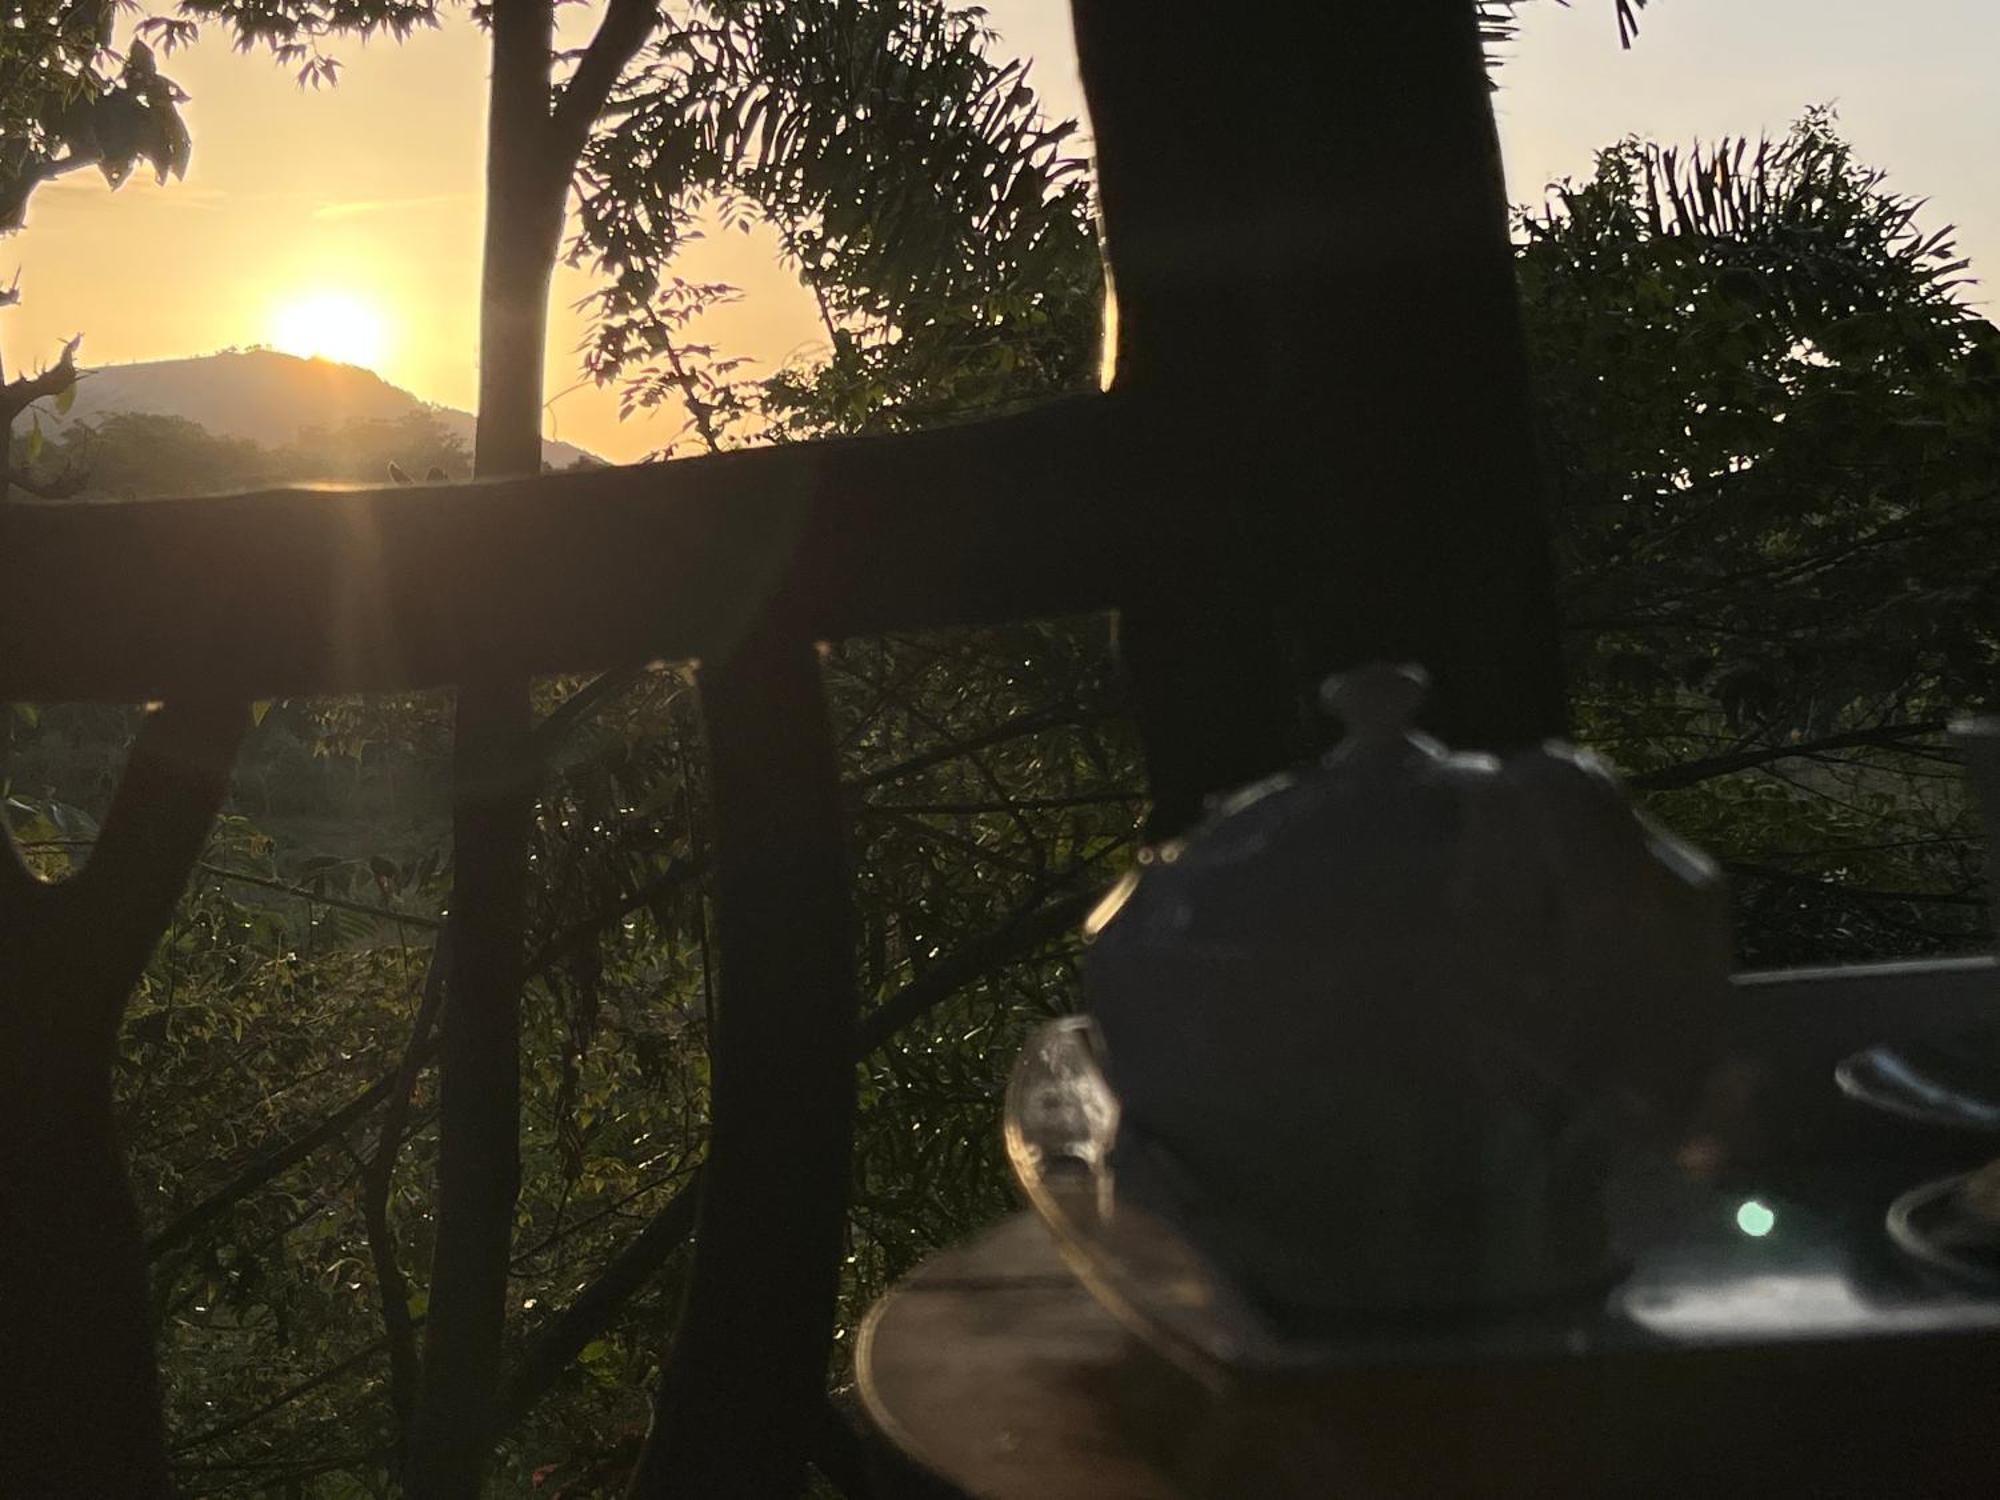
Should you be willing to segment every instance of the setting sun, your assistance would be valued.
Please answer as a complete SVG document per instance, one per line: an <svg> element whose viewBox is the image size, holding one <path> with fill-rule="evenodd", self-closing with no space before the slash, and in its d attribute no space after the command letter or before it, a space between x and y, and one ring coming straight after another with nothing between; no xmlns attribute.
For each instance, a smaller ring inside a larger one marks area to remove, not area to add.
<svg viewBox="0 0 2000 1500"><path fill-rule="evenodd" d="M384 321L378 310L363 298L344 292L319 292L284 303L273 316L270 343L283 352L372 368L379 366L388 344Z"/></svg>

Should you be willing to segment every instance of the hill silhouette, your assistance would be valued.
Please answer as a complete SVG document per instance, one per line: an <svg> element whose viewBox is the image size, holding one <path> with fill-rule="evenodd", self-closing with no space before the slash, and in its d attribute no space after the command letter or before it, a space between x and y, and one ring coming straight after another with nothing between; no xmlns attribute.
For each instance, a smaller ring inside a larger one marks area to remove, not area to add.
<svg viewBox="0 0 2000 1500"><path fill-rule="evenodd" d="M78 383L76 398L66 418L42 421L53 432L78 421L95 423L120 412L184 418L221 437L248 439L269 446L290 445L311 429L339 429L357 422L395 422L417 411L429 411L442 429L472 448L474 417L465 411L430 404L363 368L320 359L306 359L265 348L109 366L89 370ZM543 461L559 469L594 455L565 442L544 440Z"/></svg>

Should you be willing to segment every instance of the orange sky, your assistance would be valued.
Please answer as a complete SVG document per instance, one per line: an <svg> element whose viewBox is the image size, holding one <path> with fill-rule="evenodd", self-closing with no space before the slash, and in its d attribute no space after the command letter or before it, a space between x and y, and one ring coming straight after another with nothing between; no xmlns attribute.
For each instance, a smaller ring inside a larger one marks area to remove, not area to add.
<svg viewBox="0 0 2000 1500"><path fill-rule="evenodd" d="M196 144L188 180L159 188L141 174L115 195L85 172L43 187L30 204L28 229L0 244L0 281L21 267L23 304L0 316L0 345L12 370L50 356L68 334L84 332L86 363L169 357L269 341L314 321L299 305L331 298L336 327L380 320L380 373L428 399L469 408L474 388L485 55L483 38L455 11L441 28L401 43L342 41L333 50L348 65L338 89L303 91L266 57L233 55L218 35L163 64L194 98L185 110ZM1635 51L1618 53L1608 0L1580 0L1571 8L1528 6L1528 33L1504 71L1499 105L1514 197L1533 198L1549 175L1586 170L1591 149L1632 128L1679 137L1780 128L1808 102L1834 100L1864 160L1891 168L1895 185L1935 199L1934 224L1955 218L1978 271L1986 246L2000 253L2000 190L1988 168L2000 141L1989 68L2000 52L2000 9L1974 0L1936 0L1897 9L1893 26L1874 0L1660 0ZM818 327L808 297L774 264L768 239L734 237L696 248L688 274L742 285L745 301L716 315L706 331L725 351L749 355L766 368L811 351ZM987 0L1008 51L1035 56L1042 93L1063 114L1080 110L1064 0ZM613 393L584 388L556 399L547 432L619 460L642 456L673 438L678 417L619 423ZM583 272L559 272L547 383L552 395L574 384L582 321L568 307L590 287Z"/></svg>

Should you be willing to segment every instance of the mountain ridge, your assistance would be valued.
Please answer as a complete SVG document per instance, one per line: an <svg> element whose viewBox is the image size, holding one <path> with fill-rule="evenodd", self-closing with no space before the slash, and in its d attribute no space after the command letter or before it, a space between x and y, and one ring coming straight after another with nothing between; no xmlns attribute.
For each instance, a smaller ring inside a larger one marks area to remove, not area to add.
<svg viewBox="0 0 2000 1500"><path fill-rule="evenodd" d="M73 404L63 417L42 416L43 425L55 431L73 422L98 420L119 411L186 418L220 436L247 438L269 446L291 443L307 428L334 428L351 421L394 420L416 410L427 410L471 452L476 418L462 410L425 401L365 368L318 358L308 359L265 348L225 350L203 355L93 367L80 372ZM600 464L602 459L570 443L543 439L543 462L559 469L583 459Z"/></svg>

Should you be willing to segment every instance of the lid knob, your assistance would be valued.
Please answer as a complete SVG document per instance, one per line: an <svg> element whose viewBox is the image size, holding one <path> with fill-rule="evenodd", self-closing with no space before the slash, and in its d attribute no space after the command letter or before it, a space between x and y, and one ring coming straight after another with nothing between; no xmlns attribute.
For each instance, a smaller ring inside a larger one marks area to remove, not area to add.
<svg viewBox="0 0 2000 1500"><path fill-rule="evenodd" d="M1368 740L1407 737L1411 731L1411 719L1428 695L1430 681L1427 673L1418 665L1377 662L1328 677L1321 686L1321 703L1342 722L1351 737Z"/></svg>

